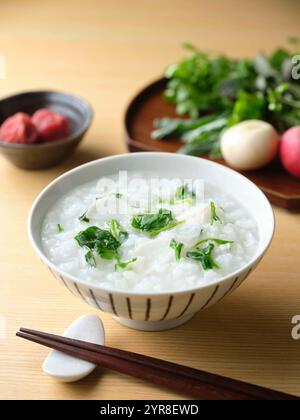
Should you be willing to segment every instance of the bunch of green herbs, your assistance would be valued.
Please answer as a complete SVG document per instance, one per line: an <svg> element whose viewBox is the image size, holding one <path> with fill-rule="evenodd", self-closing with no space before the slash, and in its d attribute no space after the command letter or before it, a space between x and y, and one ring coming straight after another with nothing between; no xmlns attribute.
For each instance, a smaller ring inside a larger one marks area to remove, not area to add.
<svg viewBox="0 0 300 420"><path fill-rule="evenodd" d="M161 118L153 120L154 128L151 136L155 139L180 139L186 144L178 151L185 154L199 155L207 154L213 157L220 157L220 137L223 130L244 120L253 119L258 119L270 122L280 133L290 127L300 123L300 79L292 79L293 57L300 53L300 45L298 39L290 38L290 48L277 48L269 55L259 52L254 59L231 59L224 55L211 55L199 50L190 44L183 45L191 54L179 62L168 67L164 75L168 80L164 96L167 101L175 105L177 114L185 118Z"/></svg>

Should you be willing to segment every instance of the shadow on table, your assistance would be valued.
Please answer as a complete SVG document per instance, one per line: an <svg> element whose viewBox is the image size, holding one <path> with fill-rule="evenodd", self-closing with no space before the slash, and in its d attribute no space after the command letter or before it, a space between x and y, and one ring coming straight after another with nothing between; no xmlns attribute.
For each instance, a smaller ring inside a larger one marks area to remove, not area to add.
<svg viewBox="0 0 300 420"><path fill-rule="evenodd" d="M52 171L56 176L72 169L78 166L91 161L106 157L112 154L110 149L110 153L104 149L100 148L96 145L97 146L90 146L82 148L80 147L73 152L70 156L59 165L54 167L46 170Z"/></svg>
<svg viewBox="0 0 300 420"><path fill-rule="evenodd" d="M78 388L80 388L80 395L83 400L90 397L94 390L100 384L101 387L101 382L106 372L98 365L91 374L85 378L77 382L69 383L57 384L60 386L68 388L69 395L72 400L74 393L74 397L77 397L78 392Z"/></svg>
<svg viewBox="0 0 300 420"><path fill-rule="evenodd" d="M60 166L63 170L63 172L67 171L87 162L95 160L106 156L96 147L90 147L88 148L79 148L63 162Z"/></svg>
<svg viewBox="0 0 300 420"><path fill-rule="evenodd" d="M182 327L185 331L181 339L190 355L191 365L195 365L196 359L199 369L203 357L205 362L217 367L222 363L225 370L233 368L249 377L255 377L261 375L267 380L271 377L282 383L283 371L289 382L294 379L295 383L299 383L300 371L299 346L291 337L292 324L291 320L294 313L288 314L283 305L277 309L271 302L262 302L259 297L239 295L226 299L221 303L202 313L198 313L189 323ZM221 363L218 355L218 351L221 356ZM259 366L261 372L256 372ZM198 350L202 349L202 353Z"/></svg>

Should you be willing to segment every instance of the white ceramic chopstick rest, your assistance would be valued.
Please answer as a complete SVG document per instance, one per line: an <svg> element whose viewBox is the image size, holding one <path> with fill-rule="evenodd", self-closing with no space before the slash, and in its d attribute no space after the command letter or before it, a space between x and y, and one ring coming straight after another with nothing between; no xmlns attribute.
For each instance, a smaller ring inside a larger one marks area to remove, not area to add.
<svg viewBox="0 0 300 420"><path fill-rule="evenodd" d="M95 369L96 365L92 363L69 356L57 350L52 350L48 355L43 364L43 371L60 382L72 382L80 380L91 373ZM101 345L104 345L105 339L105 334L103 325L101 320L98 316L90 314L91 315L84 315L75 320L66 330L63 335L63 336L90 342Z"/></svg>

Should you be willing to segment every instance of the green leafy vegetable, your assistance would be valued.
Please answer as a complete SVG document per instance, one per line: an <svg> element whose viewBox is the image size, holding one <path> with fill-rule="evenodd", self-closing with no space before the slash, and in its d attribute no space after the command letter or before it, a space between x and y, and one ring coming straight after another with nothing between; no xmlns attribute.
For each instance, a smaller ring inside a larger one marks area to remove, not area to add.
<svg viewBox="0 0 300 420"><path fill-rule="evenodd" d="M138 258L134 258L126 262L122 262L120 259L119 252L118 252L121 245L123 231L115 230L119 228L120 224L116 221L114 221L114 232L117 236L118 233L118 240L110 231L93 226L89 227L83 231L79 232L74 239L76 240L80 247L84 247L88 250L85 256L87 263L93 267L96 267L95 253L104 259L111 260L116 260L115 269L119 268L126 269L128 265L134 262Z"/></svg>
<svg viewBox="0 0 300 420"><path fill-rule="evenodd" d="M118 249L121 244L118 240L114 238L110 231L99 228L95 226L91 226L85 230L80 232L75 236L75 240L78 242L79 246L84 247L88 249L93 252L95 252L102 258L110 260L114 259L118 259Z"/></svg>
<svg viewBox="0 0 300 420"><path fill-rule="evenodd" d="M188 185L183 185L178 187L175 193L174 200L177 201L183 201L189 199L194 200L196 197L196 195L194 191L190 190Z"/></svg>
<svg viewBox="0 0 300 420"><path fill-rule="evenodd" d="M140 230L147 231L147 232L156 230L166 226L173 221L173 217L171 211L166 209L159 209L158 213L147 213L138 215L134 217L131 222L132 226L133 227Z"/></svg>
<svg viewBox="0 0 300 420"><path fill-rule="evenodd" d="M88 223L90 222L90 220L86 215L87 211L83 213L78 219L83 222Z"/></svg>
<svg viewBox="0 0 300 420"><path fill-rule="evenodd" d="M150 237L154 237L163 231L171 229L180 224L184 221L176 221L173 216L170 210L164 209L159 209L158 213L150 213L140 214L133 217L131 221L131 224L134 228L148 233Z"/></svg>
<svg viewBox="0 0 300 420"><path fill-rule="evenodd" d="M217 216L216 210L215 203L211 201L210 204L210 224L212 225L216 222L222 223L222 221L218 215Z"/></svg>
<svg viewBox="0 0 300 420"><path fill-rule="evenodd" d="M177 242L175 239L172 239L169 245L173 250L174 248L175 254L175 258L177 262L180 260L181 256L181 252L184 244L182 243Z"/></svg>
<svg viewBox="0 0 300 420"><path fill-rule="evenodd" d="M57 229L58 233L60 233L64 231L63 227L59 224L57 224Z"/></svg>
<svg viewBox="0 0 300 420"><path fill-rule="evenodd" d="M110 230L111 233L116 240L122 242L126 239L128 238L128 232L124 231L119 221L115 219L111 219L107 224L109 226Z"/></svg>
<svg viewBox="0 0 300 420"><path fill-rule="evenodd" d="M85 259L88 264L93 267L96 267L96 260L94 255L92 251L88 251L85 255Z"/></svg>
<svg viewBox="0 0 300 420"><path fill-rule="evenodd" d="M190 143L196 140L201 141L202 138L204 138L210 134L217 133L219 134L222 129L227 126L228 121L227 117L222 116L217 117L219 118L213 118L215 119L194 129L184 133L181 138L187 143Z"/></svg>
<svg viewBox="0 0 300 420"><path fill-rule="evenodd" d="M165 76L168 80L164 95L166 100L175 105L177 114L186 116L190 118L165 118L155 119L152 137L156 139L165 139L172 138L181 140L186 144L179 149L180 153L196 155L207 154L213 157L221 157L220 146L220 137L224 129L247 119L259 119L267 121L273 125L281 132L290 127L299 124L300 110L300 80L292 79L292 57L300 52L300 42L298 38L293 37L289 39L291 48L277 48L269 55L260 52L252 59L232 59L222 55L210 55L189 44L183 46L189 51L189 55L177 63L173 64L166 69Z"/></svg>
<svg viewBox="0 0 300 420"><path fill-rule="evenodd" d="M118 199L122 198L123 196L123 194L121 193L117 193L119 192L115 193L115 197Z"/></svg>
<svg viewBox="0 0 300 420"><path fill-rule="evenodd" d="M212 253L216 245L232 244L233 241L216 238L206 238L197 242L194 246L195 249L187 253L187 257L195 260L201 263L204 270L207 270L215 268L218 269L220 268L212 258ZM206 247L200 247L200 245L206 244L204 243L208 243Z"/></svg>
<svg viewBox="0 0 300 420"><path fill-rule="evenodd" d="M179 149L179 153L191 155L197 155L208 154L212 157L217 157L215 158L221 157L219 137L220 133L213 132L211 133L203 133L199 139L196 139L192 142L186 144L186 145Z"/></svg>
<svg viewBox="0 0 300 420"><path fill-rule="evenodd" d="M153 124L156 129L151 133L151 137L155 139L161 139L171 137L176 138L174 137L179 137L190 130L196 129L209 123L215 120L214 114L209 116L205 116L200 118L187 120L183 119L163 118L154 120Z"/></svg>
<svg viewBox="0 0 300 420"><path fill-rule="evenodd" d="M284 64L288 61L290 61L290 53L286 49L278 48L271 54L270 58L270 62L273 68L279 72L283 70L283 68Z"/></svg>
<svg viewBox="0 0 300 420"><path fill-rule="evenodd" d="M244 120L251 119L263 119L265 111L266 106L266 102L264 98L260 94L254 93L248 93L244 91L240 91L236 101L233 107L232 113L228 120L228 125L230 126L238 123Z"/></svg>
<svg viewBox="0 0 300 420"><path fill-rule="evenodd" d="M193 118L198 117L200 111L215 110L222 110L227 107L229 102L227 98L221 96L219 92L220 82L229 77L235 68L234 62L223 56L211 57L204 53L189 45L185 45L192 53L191 57L187 58L176 64L169 67L166 72L166 77L170 79L165 94L166 99L176 105L176 110L179 115L188 114Z"/></svg>
<svg viewBox="0 0 300 420"><path fill-rule="evenodd" d="M196 197L196 193L190 189L188 185L184 184L184 185L178 187L175 192L174 196L170 199L159 199L160 203L167 203L171 205L177 204L183 202L188 202L192 205Z"/></svg>
<svg viewBox="0 0 300 420"><path fill-rule="evenodd" d="M268 109L271 111L275 111L279 112L283 110L283 105L282 100L285 92L287 92L289 88L289 84L287 83L282 83L274 88L274 89L269 88L267 91L268 103Z"/></svg>
<svg viewBox="0 0 300 420"><path fill-rule="evenodd" d="M198 261L201 263L204 270L207 270L215 268L218 269L220 268L215 262L212 257L212 252L214 249L215 245L213 243L209 243L206 248L198 249L194 250L187 253L187 257L194 260Z"/></svg>
<svg viewBox="0 0 300 420"><path fill-rule="evenodd" d="M160 229L158 229L149 233L149 237L153 238L155 237L162 232L165 231L169 230L185 222L183 221L174 221L172 222L171 222L166 226Z"/></svg>

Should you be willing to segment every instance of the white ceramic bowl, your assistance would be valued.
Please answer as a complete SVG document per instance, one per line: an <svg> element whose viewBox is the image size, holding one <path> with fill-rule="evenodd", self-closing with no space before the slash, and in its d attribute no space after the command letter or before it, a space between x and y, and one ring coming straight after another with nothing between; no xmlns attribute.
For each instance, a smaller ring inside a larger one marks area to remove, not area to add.
<svg viewBox="0 0 300 420"><path fill-rule="evenodd" d="M215 304L234 291L248 276L260 261L270 244L274 233L274 215L269 202L265 196L251 181L234 171L216 163L196 157L166 153L151 153L147 152L114 156L90 162L74 169L62 175L52 182L39 194L32 207L29 218L29 237L34 249L53 274L70 292L84 300L88 304L101 310L112 314L120 322L133 328L156 331L172 328L182 324L191 318L194 314ZM142 293L108 290L96 285L88 284L84 278L77 278L63 271L57 267L47 258L43 249L40 236L43 220L48 209L65 193L77 186L99 178L116 173L121 170L141 171L146 170L155 171L158 176L165 174L175 174L185 179L198 178L220 185L225 192L233 196L245 206L257 222L259 234L259 242L256 252L251 261L237 271L207 285L182 291L167 293Z"/></svg>

